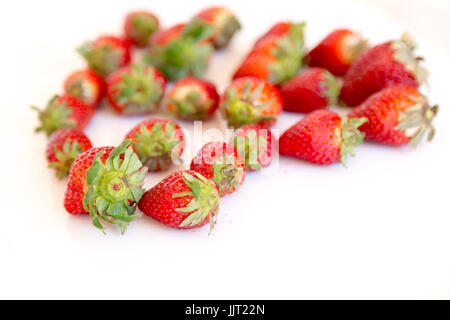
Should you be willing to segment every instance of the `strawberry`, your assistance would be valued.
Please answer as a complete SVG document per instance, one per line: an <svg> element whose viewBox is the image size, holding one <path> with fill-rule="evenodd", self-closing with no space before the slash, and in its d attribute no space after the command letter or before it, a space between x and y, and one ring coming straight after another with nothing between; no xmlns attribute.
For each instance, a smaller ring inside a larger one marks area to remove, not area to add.
<svg viewBox="0 0 450 320"><path fill-rule="evenodd" d="M348 119L328 110L318 110L311 113L290 128L280 137L279 144L279 151L281 155L294 157L308 161L316 164L325 165L341 162L346 166L348 154L353 155L353 150L355 146L360 145L363 141L365 135L357 129L368 119L364 118L358 118Z"/></svg>
<svg viewBox="0 0 450 320"><path fill-rule="evenodd" d="M81 130L70 128L66 128L64 129L60 129L52 133L47 144L46 156L49 163L49 168L55 168L57 177L61 179L67 176L71 166L76 157L81 153L93 148L91 142L87 136Z"/></svg>
<svg viewBox="0 0 450 320"><path fill-rule="evenodd" d="M58 129L65 128L77 128L83 131L91 120L95 110L95 108L86 104L81 100L74 96L67 94L61 96L55 95L49 102L45 109L41 110L33 105L32 109L37 111L41 125L36 130L35 132L44 131L48 136Z"/></svg>
<svg viewBox="0 0 450 320"><path fill-rule="evenodd" d="M94 70L86 69L87 70L78 71L73 73L67 77L64 83L64 87L65 93L70 94L77 97L89 105L96 107L100 102L103 97L104 91L104 84L103 80Z"/></svg>
<svg viewBox="0 0 450 320"><path fill-rule="evenodd" d="M255 46L258 46L259 43L266 38L274 35L279 37L284 36L290 32L292 27L294 26L295 28L296 24L295 23L289 22L279 22L274 25L262 36L255 42Z"/></svg>
<svg viewBox="0 0 450 320"><path fill-rule="evenodd" d="M178 124L171 120L159 119L149 119L141 122L137 125L127 134L125 139L131 139L133 147L142 163L151 171L167 170L173 163L181 163L181 157L184 147L184 135L182 130Z"/></svg>
<svg viewBox="0 0 450 320"><path fill-rule="evenodd" d="M389 145L401 145L410 143L413 147L417 146L428 130L428 141L434 137L435 130L431 122L438 112L438 106L430 106L426 98L419 93L415 88L404 86L397 87L387 88L371 96L361 105L352 111L349 115L350 118L359 117L366 117L369 121L362 125L360 130L366 134L366 138L370 140Z"/></svg>
<svg viewBox="0 0 450 320"><path fill-rule="evenodd" d="M159 21L156 16L152 13L147 11L135 11L131 12L126 16L124 26L124 32L127 39L133 44L138 47L146 47L149 43L150 37L158 30L159 26Z"/></svg>
<svg viewBox="0 0 450 320"><path fill-rule="evenodd" d="M131 140L126 140L117 148L109 147L93 148L79 155L75 160L70 170L68 186L65 194L64 205L68 213L76 215L89 213L95 226L104 232L105 228L101 225L100 218L110 223L119 225L123 234L129 223L139 216L135 214L136 206L144 192L142 188L147 169L142 165L131 146Z"/></svg>
<svg viewBox="0 0 450 320"><path fill-rule="evenodd" d="M250 171L257 171L270 164L275 154L277 146L276 139L270 130L254 124L244 126L236 130L233 137L233 145L244 161L246 166L246 169Z"/></svg>
<svg viewBox="0 0 450 320"><path fill-rule="evenodd" d="M298 75L284 84L280 91L283 98L283 110L287 111L307 113L316 110L325 108L336 103L339 92L339 85L337 79L329 72L325 69L317 68L307 68Z"/></svg>
<svg viewBox="0 0 450 320"><path fill-rule="evenodd" d="M402 86L410 86L416 88L427 78L427 72L420 64L421 59L414 56L415 45L409 36L405 34L401 40L390 41L376 46L367 50L355 61L346 74L340 96L341 101L348 106L356 106L360 104L371 95L387 87Z"/></svg>
<svg viewBox="0 0 450 320"><path fill-rule="evenodd" d="M209 222L212 230L214 225L214 217L218 212L220 200L219 192L215 183L213 180L208 179L199 173L192 171L179 171L169 175L153 188L145 192L138 205L140 210L154 219L170 227L180 229L189 229L202 226Z"/></svg>
<svg viewBox="0 0 450 320"><path fill-rule="evenodd" d="M187 119L205 119L211 117L219 106L219 97L215 85L209 82L198 78L188 77L177 82L169 94L169 99L167 105L167 109L182 118Z"/></svg>
<svg viewBox="0 0 450 320"><path fill-rule="evenodd" d="M267 80L275 84L280 84L292 78L301 67L303 54L303 32L304 24L300 23L291 26L288 32L284 34L270 33L259 40L255 46L234 74L233 79L250 76Z"/></svg>
<svg viewBox="0 0 450 320"><path fill-rule="evenodd" d="M367 47L367 43L359 33L346 29L339 29L332 32L313 49L309 53L306 58L310 66L324 68L336 76L344 76L354 61Z"/></svg>
<svg viewBox="0 0 450 320"><path fill-rule="evenodd" d="M135 65L124 67L109 75L106 81L106 96L111 106L120 113L127 114L138 114L151 112L156 110L163 97L166 85L166 81L163 75L154 67L135 64Z"/></svg>
<svg viewBox="0 0 450 320"><path fill-rule="evenodd" d="M205 177L213 180L217 185L221 197L232 193L241 187L245 178L245 165L241 157L231 144L220 142L212 142L203 146L197 155L193 159L190 166L190 169L199 173Z"/></svg>
<svg viewBox="0 0 450 320"><path fill-rule="evenodd" d="M206 9L197 14L195 18L203 20L213 26L214 30L209 40L213 43L214 47L218 49L226 47L236 32L240 30L241 26L238 20L234 14L229 10L225 8L221 7L213 7Z"/></svg>
<svg viewBox="0 0 450 320"><path fill-rule="evenodd" d="M228 121L228 125L232 127L239 127L248 124L259 124L266 127L272 126L276 121L282 110L282 99L279 90L272 84L264 80L252 77L245 77L234 80L221 98L220 105Z"/></svg>
<svg viewBox="0 0 450 320"><path fill-rule="evenodd" d="M87 42L80 47L78 51L86 60L90 69L92 69L104 77L108 76L109 74L126 65L130 62L131 58L130 53L130 44L127 40L112 36L102 36L91 42Z"/></svg>
<svg viewBox="0 0 450 320"><path fill-rule="evenodd" d="M208 65L210 57L213 47L205 40L209 38L213 31L213 27L204 21L199 19L195 19L187 25L178 25L168 30L157 34L151 39L152 45L142 61L159 69L168 80L175 81L190 75L198 77L202 76Z"/></svg>

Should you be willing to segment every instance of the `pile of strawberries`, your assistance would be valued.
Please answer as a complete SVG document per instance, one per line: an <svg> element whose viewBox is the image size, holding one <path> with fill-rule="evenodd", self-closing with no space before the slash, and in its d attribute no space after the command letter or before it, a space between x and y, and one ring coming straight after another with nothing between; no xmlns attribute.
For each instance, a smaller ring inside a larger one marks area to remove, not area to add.
<svg viewBox="0 0 450 320"><path fill-rule="evenodd" d="M418 90L428 74L421 66L422 59L414 55L415 44L408 36L371 47L358 33L344 29L333 31L313 49L307 52L304 45L304 23L281 22L275 25L255 42L254 46L234 74L232 82L222 95L218 94L215 85L201 78L207 68L212 52L226 47L241 26L234 14L226 8L214 7L202 11L185 24L179 24L161 31L157 17L148 11L135 11L126 16L123 36L102 36L78 49L87 62L88 68L71 74L64 83L64 94L52 98L44 110L37 109L41 125L36 129L48 134L47 159L61 179L69 175L64 205L69 214L89 214L95 227L105 231L102 221L118 225L123 233L129 223L138 217L137 209L168 226L181 229L198 227L209 223L213 229L219 208L220 198L237 190L244 182L246 171L257 171L270 164L278 147L281 155L294 157L321 165L342 162L345 166L348 155L353 155L355 147L366 139L389 145L418 144L426 133L430 141L434 134L432 122L438 110ZM185 139L182 129L175 121L167 119L148 119L136 125L118 147L93 147L89 139L83 132L103 99L119 114L128 115L154 112L163 109L182 119L207 120L219 109L235 133L230 142L212 142L205 145L192 160L189 170L173 172L149 191L142 188L147 171L168 170L172 164L181 162ZM282 134L278 142L270 130L283 110L288 112L307 113L305 117ZM337 103L353 110L343 117L326 108ZM142 52L140 62L133 61L133 52ZM176 82L165 95L167 81Z"/></svg>

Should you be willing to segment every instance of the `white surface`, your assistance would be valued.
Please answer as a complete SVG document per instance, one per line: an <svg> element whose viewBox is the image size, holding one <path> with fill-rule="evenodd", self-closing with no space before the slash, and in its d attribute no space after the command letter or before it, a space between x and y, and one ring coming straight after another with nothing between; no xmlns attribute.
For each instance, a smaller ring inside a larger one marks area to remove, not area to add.
<svg viewBox="0 0 450 320"><path fill-rule="evenodd" d="M349 27L360 31L374 43L399 37L402 31L409 30L420 44L419 53L427 58L426 64L431 72L430 89L425 90L432 102L441 104L441 112L436 120L437 134L432 144L423 144L416 150L386 147L367 143L357 149L357 157L350 159L348 170L340 166L320 167L291 159L281 159L279 169L249 174L241 190L223 200L215 234L209 237L207 228L191 231L172 230L146 217L132 224L123 237L112 228L106 237L92 227L88 217L72 217L61 206L66 183L58 181L47 167L44 154L46 140L43 135L35 135L36 115L28 109L31 104L43 106L51 95L59 91L66 75L84 65L73 49L77 45L102 33L116 33L120 31L123 16L129 9L148 8L157 13L165 26L184 20L207 5L209 1L136 1L25 1L1 2L0 23L3 44L0 53L1 123L3 151L2 162L2 214L0 236L0 298L352 298L450 298L450 279L449 138L449 54L450 9L447 1L275 1L227 1L227 5L238 13L244 27L229 49L215 56L207 76L223 89L237 64L255 38L276 21L289 19L306 21L307 46L311 47L327 33L338 27ZM118 144L124 135L140 118L121 118L108 111L101 111L86 131L96 146ZM283 115L276 128L284 129L298 120L300 115ZM150 188L166 174L155 174L148 177L145 185ZM218 123L213 121L204 125L213 128ZM192 155L189 149L184 158L189 160ZM183 127L189 130L191 124L183 123Z"/></svg>

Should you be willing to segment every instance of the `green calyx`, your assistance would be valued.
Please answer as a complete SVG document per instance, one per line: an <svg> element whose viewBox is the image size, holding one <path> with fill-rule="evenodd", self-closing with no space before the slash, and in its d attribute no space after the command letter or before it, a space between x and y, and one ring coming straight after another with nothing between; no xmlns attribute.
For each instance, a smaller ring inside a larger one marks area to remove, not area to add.
<svg viewBox="0 0 450 320"><path fill-rule="evenodd" d="M281 84L289 80L295 76L302 66L302 62L304 51L304 37L303 32L305 23L299 23L295 24L292 24L291 28L288 34L279 39L277 47L273 49L273 55L277 58L277 62L271 64L268 68L270 75L268 80L275 84Z"/></svg>
<svg viewBox="0 0 450 320"><path fill-rule="evenodd" d="M341 129L340 133L341 143L340 148L341 162L345 167L347 163L347 156L349 155L354 156L354 147L359 145L364 141L365 134L358 130L361 125L368 121L368 119L364 117L360 118L353 118L349 119L346 117L342 117L341 124Z"/></svg>
<svg viewBox="0 0 450 320"><path fill-rule="evenodd" d="M54 150L57 161L49 163L49 168L55 168L57 176L60 180L67 176L73 163L75 159L82 151L80 144L76 141L71 142L67 140L63 145L63 149L56 148L56 146Z"/></svg>
<svg viewBox="0 0 450 320"><path fill-rule="evenodd" d="M195 90L191 90L182 98L170 99L169 102L175 106L177 115L185 119L191 120L195 120L204 119L208 117L208 111L210 107L214 104L213 100L205 100L201 94Z"/></svg>
<svg viewBox="0 0 450 320"><path fill-rule="evenodd" d="M262 115L262 111L266 109L271 103L259 104L256 103L260 96L264 87L264 83L260 83L252 92L251 87L251 82L247 81L244 85L241 96L240 97L234 88L230 88L226 93L226 98L222 103L221 107L225 114L228 120L228 126L233 127L240 127L244 125L268 121L276 119L276 117Z"/></svg>
<svg viewBox="0 0 450 320"><path fill-rule="evenodd" d="M86 173L86 186L88 190L83 199L83 208L88 211L93 221L94 226L105 232L105 229L101 223L100 219L119 226L123 235L128 224L137 218L136 209L136 203L138 203L144 192L143 186L144 180L147 170L139 160L138 156L133 151L131 144L131 140L126 140L118 147L113 150L104 164L100 158L104 151L99 153Z"/></svg>
<svg viewBox="0 0 450 320"><path fill-rule="evenodd" d="M221 196L227 195L232 188L238 189L240 186L244 172L243 168L236 166L234 156L229 154L229 156L224 154L220 160L215 160L212 165L213 173L213 180L217 185Z"/></svg>
<svg viewBox="0 0 450 320"><path fill-rule="evenodd" d="M92 42L87 42L77 49L78 53L84 57L88 63L89 67L99 73L103 77L105 77L118 69L120 65L121 55L120 49L115 48L108 44L104 44L100 46L94 46Z"/></svg>
<svg viewBox="0 0 450 320"><path fill-rule="evenodd" d="M248 131L246 135L244 136L235 135L234 140L234 146L237 151L241 156L248 170L257 171L263 168L263 166L259 160L260 155L267 149L267 139L261 135L258 136L256 129Z"/></svg>
<svg viewBox="0 0 450 320"><path fill-rule="evenodd" d="M142 46L146 46L151 35L158 30L158 24L157 20L153 17L146 14L137 14L132 18L131 22L132 26L131 33L132 38L136 41L137 45Z"/></svg>
<svg viewBox="0 0 450 320"><path fill-rule="evenodd" d="M340 93L340 87L338 79L325 69L323 72L323 80L320 84L321 87L323 91L322 90L323 95L327 98L329 106L330 105L334 105L337 103L338 97Z"/></svg>
<svg viewBox="0 0 450 320"><path fill-rule="evenodd" d="M34 106L30 107L34 110L38 112L38 117L40 121L41 125L34 130L37 132L44 131L49 137L55 130L63 128L75 128L76 126L75 121L69 117L73 111L72 109L67 107L67 102L63 102L59 103L59 96L54 96L50 101L46 107L46 108L42 110Z"/></svg>
<svg viewBox="0 0 450 320"><path fill-rule="evenodd" d="M175 81L190 75L200 77L204 74L208 65L208 59L213 49L211 45L207 43L202 43L201 41L208 38L213 32L213 27L202 20L194 20L186 27L183 33L179 38L172 40L165 46L156 45L152 47L149 53L144 56L144 62L157 68L164 74L168 80Z"/></svg>
<svg viewBox="0 0 450 320"><path fill-rule="evenodd" d="M414 41L408 33L404 33L400 40L392 41L392 48L394 51L394 59L401 63L406 69L414 75L419 85L426 82L428 76L428 72L425 68L421 66L422 57L417 57L413 54L416 48L416 45Z"/></svg>
<svg viewBox="0 0 450 320"><path fill-rule="evenodd" d="M189 191L184 192L173 195L173 198L189 196L193 198L191 202L185 207L176 209L177 212L190 213L180 225L181 228L186 227L194 227L200 225L209 215L209 219L211 231L214 229L214 216L217 215L220 201L220 197L214 184L202 175L198 173L194 173L194 175L184 172L183 175L183 181L189 189Z"/></svg>
<svg viewBox="0 0 450 320"><path fill-rule="evenodd" d="M214 46L217 48L221 48L226 47L236 32L237 32L241 29L241 25L240 23L234 15L230 14L229 18L227 18L223 25L218 31L213 40L214 42Z"/></svg>
<svg viewBox="0 0 450 320"><path fill-rule="evenodd" d="M154 111L162 98L163 92L161 82L155 79L154 72L152 68L149 69L142 65L132 65L130 73L123 73L121 81L115 84L114 89L118 89L115 97L119 105L124 105L124 114L134 114Z"/></svg>
<svg viewBox="0 0 450 320"><path fill-rule="evenodd" d="M423 97L419 99L412 98L417 102L414 106L410 108L405 111L401 112L399 119L399 123L396 128L404 131L406 136L410 137L411 139L410 143L411 147L416 147L421 141L426 133L428 132L427 138L428 142L432 140L435 134L435 129L432 122L439 110L439 106L436 105L431 107L428 103L426 99Z"/></svg>
<svg viewBox="0 0 450 320"><path fill-rule="evenodd" d="M135 139L132 143L135 150L139 158L146 167L151 171L166 170L174 163L182 163L181 159L178 154L174 154L173 150L180 142L180 140L176 138L176 128L174 124L169 122L163 127L162 123L156 122L153 126L150 132L145 125L141 127L138 133L136 134Z"/></svg>

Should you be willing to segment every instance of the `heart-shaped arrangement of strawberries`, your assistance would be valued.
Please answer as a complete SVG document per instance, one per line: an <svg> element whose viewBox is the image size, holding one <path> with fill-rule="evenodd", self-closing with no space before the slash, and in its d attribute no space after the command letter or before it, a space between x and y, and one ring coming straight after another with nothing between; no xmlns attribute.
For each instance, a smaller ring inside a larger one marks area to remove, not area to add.
<svg viewBox="0 0 450 320"><path fill-rule="evenodd" d="M76 215L89 214L95 227L105 231L104 222L118 225L123 233L128 225L138 217L137 209L168 226L181 229L194 228L208 224L214 228L220 204L220 198L238 190L244 182L246 171L258 171L269 165L276 152L321 165L341 162L346 166L348 155L353 156L355 147L367 140L394 146L409 144L416 147L426 134L431 141L435 131L431 122L438 112L418 90L428 74L421 64L423 59L414 55L415 44L406 33L401 39L372 46L357 33L346 29L335 30L310 51L306 51L304 45L305 23L279 22L259 38L234 74L227 89L220 96L214 84L201 78L214 51L224 49L242 27L230 9L214 7L202 11L186 23L161 30L158 18L152 12L138 11L126 15L123 36L102 36L81 46L78 50L87 62L87 68L69 75L64 84L65 94L52 97L45 109L37 109L40 125L37 130L48 134L47 159L59 178L68 177L64 206L68 213ZM121 116L158 112L162 110L185 120L206 120L219 111L235 133L230 141L219 141L206 144L191 161L190 170L178 171L170 174L150 190L143 190L144 179L148 171L163 171L180 162L186 139L180 126L173 120L161 118L145 120L135 126L118 147L93 147L89 139L83 132L103 99ZM283 112L307 113L303 119L284 132L278 141L269 129ZM337 104L353 110L345 117L328 110L328 106ZM139 60L133 59L137 47L145 52ZM167 91L167 82L175 82Z"/></svg>

